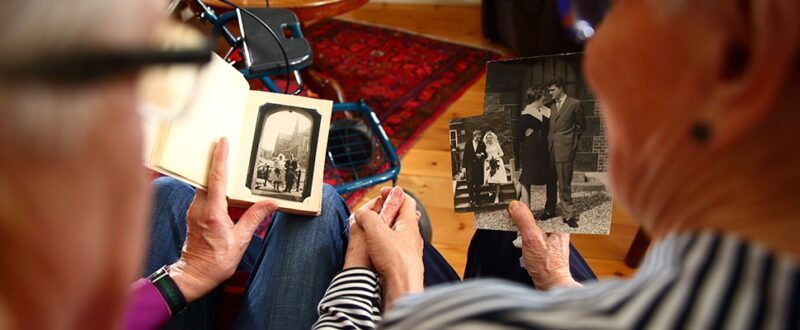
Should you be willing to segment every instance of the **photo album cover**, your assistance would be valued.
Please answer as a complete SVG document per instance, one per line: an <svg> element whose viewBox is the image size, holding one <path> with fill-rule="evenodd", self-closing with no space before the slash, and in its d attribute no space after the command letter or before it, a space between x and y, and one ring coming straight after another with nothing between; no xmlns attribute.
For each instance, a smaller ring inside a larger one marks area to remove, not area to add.
<svg viewBox="0 0 800 330"><path fill-rule="evenodd" d="M239 72L215 54L211 62L202 69L195 98L187 112L177 118L167 121L145 123L146 146L144 159L147 166L155 171L178 179L200 189L206 188L212 151L221 137L226 137L229 143L228 170L226 193L231 205L245 205L267 199L275 200L282 211L299 214L318 215L321 211L324 163L333 101L249 90L249 84Z"/></svg>
<svg viewBox="0 0 800 330"><path fill-rule="evenodd" d="M562 232L606 235L610 233L612 201L608 188L606 142L599 104L594 98L581 75L582 53L565 54L488 62L483 116L450 120L450 135L453 175L454 204L457 212L474 212L474 226L478 229L517 231L507 212L507 205L512 200L518 200L529 206L537 219L537 224L546 232ZM486 141L487 135L498 146L487 152Z"/></svg>

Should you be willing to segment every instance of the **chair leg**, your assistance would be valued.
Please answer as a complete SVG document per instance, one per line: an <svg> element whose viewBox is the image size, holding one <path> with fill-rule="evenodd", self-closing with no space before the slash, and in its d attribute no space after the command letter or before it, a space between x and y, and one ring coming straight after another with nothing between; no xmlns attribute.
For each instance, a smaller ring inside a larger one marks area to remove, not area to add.
<svg viewBox="0 0 800 330"><path fill-rule="evenodd" d="M638 267L648 248L651 242L650 236L640 228L637 231L637 232L625 258L625 264L629 267L634 268Z"/></svg>

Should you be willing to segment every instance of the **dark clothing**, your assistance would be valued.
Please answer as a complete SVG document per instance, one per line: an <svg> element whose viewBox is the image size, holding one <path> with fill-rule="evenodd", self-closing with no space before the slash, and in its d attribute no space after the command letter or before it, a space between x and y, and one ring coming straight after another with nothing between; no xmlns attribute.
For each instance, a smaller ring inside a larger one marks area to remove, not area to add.
<svg viewBox="0 0 800 330"><path fill-rule="evenodd" d="M585 128L585 119L580 110L580 101L567 96L560 108L555 104L551 105L552 112L548 136L549 150L551 154L551 174L557 178L558 189L564 220L575 216L572 202L571 187L573 167L578 145L578 141ZM555 203L555 192L548 188L548 196L547 205L551 206L550 210L554 209Z"/></svg>
<svg viewBox="0 0 800 330"><path fill-rule="evenodd" d="M585 126L585 118L580 109L580 101L567 96L560 109L554 103L551 107L552 111L548 133L548 138L549 148L556 162L574 162L578 144L578 140L583 133Z"/></svg>
<svg viewBox="0 0 800 330"><path fill-rule="evenodd" d="M286 181L286 187L284 191L285 192L290 192L293 186L294 186L295 178L295 173L298 166L297 161L295 160L287 160L286 163L285 171L286 171L285 177Z"/></svg>
<svg viewBox="0 0 800 330"><path fill-rule="evenodd" d="M551 177L550 164L550 154L548 149L547 134L549 126L549 118L543 116L541 121L532 115L524 114L517 120L514 129L514 134L520 143L520 148L521 174L519 180L520 183L526 186L547 184ZM533 133L528 136L524 136L527 129L532 129Z"/></svg>
<svg viewBox="0 0 800 330"><path fill-rule="evenodd" d="M257 173L257 179L261 179L264 180L264 185L266 185L267 180L268 182L268 177L269 167L265 165L260 167L259 166Z"/></svg>
<svg viewBox="0 0 800 330"><path fill-rule="evenodd" d="M471 140L466 142L463 159L463 163L466 168L467 182L471 202L479 203L480 189L484 182L484 161L487 157L485 144L480 140L477 144L477 148L473 148L473 141Z"/></svg>

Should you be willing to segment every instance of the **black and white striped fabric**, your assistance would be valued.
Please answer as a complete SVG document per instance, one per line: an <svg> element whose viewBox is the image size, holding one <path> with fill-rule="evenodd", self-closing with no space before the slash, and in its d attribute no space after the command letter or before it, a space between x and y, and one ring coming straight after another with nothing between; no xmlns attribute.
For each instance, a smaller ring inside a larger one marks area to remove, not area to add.
<svg viewBox="0 0 800 330"><path fill-rule="evenodd" d="M377 274L372 270L361 268L351 268L342 271L334 277L318 307L320 317L314 325L313 329L374 329L377 323L381 322L381 292Z"/></svg>
<svg viewBox="0 0 800 330"><path fill-rule="evenodd" d="M722 236L710 233L678 235L662 240L655 245L634 277L626 280L616 279L584 284L585 288L565 288L542 292L507 282L494 280L481 280L427 289L425 293L401 298L386 316L380 328L419 329L485 329L628 329L651 328L708 329L725 328L760 329L798 329L800 318L800 273L791 258L774 256L758 245L749 244L733 236Z"/></svg>

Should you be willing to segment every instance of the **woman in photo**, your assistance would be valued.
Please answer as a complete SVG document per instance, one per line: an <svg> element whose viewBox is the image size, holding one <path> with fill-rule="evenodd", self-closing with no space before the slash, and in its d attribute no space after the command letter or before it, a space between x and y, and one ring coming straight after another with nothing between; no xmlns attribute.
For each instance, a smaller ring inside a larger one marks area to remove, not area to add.
<svg viewBox="0 0 800 330"><path fill-rule="evenodd" d="M550 158L547 139L551 109L544 105L548 94L546 89L541 86L533 86L526 93L527 105L522 112L514 127L514 135L520 143L520 151L521 173L518 181L521 186L521 196L520 201L531 208L531 185L546 185L552 178L549 162Z"/></svg>
<svg viewBox="0 0 800 330"><path fill-rule="evenodd" d="M504 163L502 158L504 154L497 138L496 134L488 130L483 139L486 146L487 158L484 162L485 183L487 183L494 188L494 203L498 203L502 201L500 185L508 183L507 174Z"/></svg>

